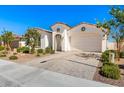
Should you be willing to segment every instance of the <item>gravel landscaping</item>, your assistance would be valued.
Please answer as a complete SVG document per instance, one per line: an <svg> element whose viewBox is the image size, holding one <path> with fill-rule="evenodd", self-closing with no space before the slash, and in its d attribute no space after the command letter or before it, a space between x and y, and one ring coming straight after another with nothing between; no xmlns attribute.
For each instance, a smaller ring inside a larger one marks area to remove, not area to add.
<svg viewBox="0 0 124 93"><path fill-rule="evenodd" d="M100 68L97 68L96 72L94 76L93 80L106 83L109 84L117 86L124 87L124 59L121 59L120 62L116 62L117 65L118 63L121 73L121 79L120 80L116 80L104 77L101 75L99 73ZM102 63L99 63L99 67L101 67Z"/></svg>

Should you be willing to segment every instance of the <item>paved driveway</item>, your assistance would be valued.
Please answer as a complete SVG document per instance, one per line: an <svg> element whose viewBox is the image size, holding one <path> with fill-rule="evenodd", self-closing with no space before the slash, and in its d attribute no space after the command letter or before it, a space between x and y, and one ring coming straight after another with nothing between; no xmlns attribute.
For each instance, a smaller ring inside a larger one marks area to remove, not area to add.
<svg viewBox="0 0 124 93"><path fill-rule="evenodd" d="M111 85L101 83L89 80L85 80L85 79L78 78L67 75L54 72L42 69L37 68L24 65L18 64L12 62L1 60L0 61L0 86L3 87L26 87L24 86L29 87L56 87L54 86L59 87L75 87L73 86L78 87L99 87L103 86L110 87Z"/></svg>
<svg viewBox="0 0 124 93"><path fill-rule="evenodd" d="M88 57L82 57L82 53L78 52L70 52L62 53L64 52L59 52L59 53L44 57L41 57L37 59L33 60L32 61L27 63L27 65L29 65L44 69L55 72L59 72L60 73L69 75L81 78L83 78L91 80L93 79L96 69L98 65L99 61L94 58L90 57L86 58Z"/></svg>

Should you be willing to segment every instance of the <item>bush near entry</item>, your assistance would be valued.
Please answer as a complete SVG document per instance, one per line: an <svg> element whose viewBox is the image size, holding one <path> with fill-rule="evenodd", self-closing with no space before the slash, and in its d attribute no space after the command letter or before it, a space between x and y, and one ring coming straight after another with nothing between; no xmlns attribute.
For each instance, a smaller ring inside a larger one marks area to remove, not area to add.
<svg viewBox="0 0 124 93"><path fill-rule="evenodd" d="M48 46L45 50L46 53L51 53L52 49L49 47Z"/></svg>
<svg viewBox="0 0 124 93"><path fill-rule="evenodd" d="M55 50L51 50L51 52L49 53L54 54L55 52Z"/></svg>
<svg viewBox="0 0 124 93"><path fill-rule="evenodd" d="M0 53L0 57L6 57L6 54Z"/></svg>
<svg viewBox="0 0 124 93"><path fill-rule="evenodd" d="M120 79L120 71L118 65L111 63L107 62L109 63L104 63L100 71L100 74L108 78L115 79Z"/></svg>
<svg viewBox="0 0 124 93"><path fill-rule="evenodd" d="M14 60L18 59L18 57L14 55L13 55L9 57L10 60Z"/></svg>
<svg viewBox="0 0 124 93"><path fill-rule="evenodd" d="M31 52L30 51L29 47L19 47L21 48L17 48L17 52L19 53L20 52L27 53Z"/></svg>
<svg viewBox="0 0 124 93"><path fill-rule="evenodd" d="M22 52L22 48L20 47L18 48L17 49L18 54L19 53Z"/></svg>
<svg viewBox="0 0 124 93"><path fill-rule="evenodd" d="M22 47L23 53L29 53L30 51L29 47Z"/></svg>
<svg viewBox="0 0 124 93"><path fill-rule="evenodd" d="M104 63L109 62L109 53L111 52L115 54L116 57L116 51L112 50L105 50L107 51L103 52L101 58L102 56L102 62Z"/></svg>
<svg viewBox="0 0 124 93"><path fill-rule="evenodd" d="M38 49L37 52L39 53L43 53L43 49Z"/></svg>

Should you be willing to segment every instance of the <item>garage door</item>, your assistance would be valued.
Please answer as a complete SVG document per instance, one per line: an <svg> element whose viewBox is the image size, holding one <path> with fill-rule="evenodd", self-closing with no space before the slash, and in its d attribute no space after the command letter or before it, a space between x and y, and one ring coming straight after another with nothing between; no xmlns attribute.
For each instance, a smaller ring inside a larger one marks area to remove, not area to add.
<svg viewBox="0 0 124 93"><path fill-rule="evenodd" d="M75 32L71 33L71 47L75 49L78 49L83 51L92 52L100 52L101 51L102 43L102 39L98 33L93 33L89 32L91 33L87 32Z"/></svg>

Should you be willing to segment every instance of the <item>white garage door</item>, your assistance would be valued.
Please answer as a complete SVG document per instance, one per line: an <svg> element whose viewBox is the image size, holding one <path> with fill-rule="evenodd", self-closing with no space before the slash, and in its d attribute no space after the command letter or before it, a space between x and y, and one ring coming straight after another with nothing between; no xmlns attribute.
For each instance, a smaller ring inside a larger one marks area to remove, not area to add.
<svg viewBox="0 0 124 93"><path fill-rule="evenodd" d="M83 51L92 52L100 52L102 47L102 39L98 33L93 33L89 32L91 33L87 32L75 32L71 33L71 47L75 48L73 49L78 49Z"/></svg>

